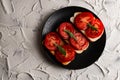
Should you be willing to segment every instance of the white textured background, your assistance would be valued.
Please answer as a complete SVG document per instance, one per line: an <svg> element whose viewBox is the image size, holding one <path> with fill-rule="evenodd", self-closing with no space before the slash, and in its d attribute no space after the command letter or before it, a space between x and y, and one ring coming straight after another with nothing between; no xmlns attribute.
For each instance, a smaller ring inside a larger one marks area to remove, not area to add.
<svg viewBox="0 0 120 80"><path fill-rule="evenodd" d="M0 0L0 80L120 80L120 0ZM36 34L38 33L42 23L43 23L47 16L51 14L53 12L58 9L67 6L80 6L89 9L98 15L104 24L106 31L107 37L106 46L102 55L97 62L96 62L92 65L86 68L78 70L69 70L58 67L51 64L46 59L46 58L41 55L39 50L35 47L37 47L35 43L37 38L36 39Z"/></svg>

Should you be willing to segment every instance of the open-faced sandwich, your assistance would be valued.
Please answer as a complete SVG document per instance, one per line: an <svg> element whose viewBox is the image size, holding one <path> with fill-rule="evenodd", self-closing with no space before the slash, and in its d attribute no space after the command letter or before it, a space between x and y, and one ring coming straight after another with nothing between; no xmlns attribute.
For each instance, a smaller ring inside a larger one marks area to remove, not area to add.
<svg viewBox="0 0 120 80"><path fill-rule="evenodd" d="M46 35L44 41L43 39L43 44L54 56L55 53L56 48L57 50L57 45L58 45L62 46L63 44L63 42L59 36L56 32L51 32Z"/></svg>
<svg viewBox="0 0 120 80"><path fill-rule="evenodd" d="M93 42L97 41L102 35L104 31L104 27L102 23L99 19L95 18L93 14L89 12L76 12L75 14L74 12L74 16L70 18L70 20L74 25L75 23L75 25L88 39Z"/></svg>
<svg viewBox="0 0 120 80"><path fill-rule="evenodd" d="M81 53L88 48L89 44L89 42L80 32L76 31L73 25L74 24L72 24L69 22L63 22L63 24L62 22L58 28L58 31L61 36L66 42L70 44L75 48L75 52L79 54Z"/></svg>

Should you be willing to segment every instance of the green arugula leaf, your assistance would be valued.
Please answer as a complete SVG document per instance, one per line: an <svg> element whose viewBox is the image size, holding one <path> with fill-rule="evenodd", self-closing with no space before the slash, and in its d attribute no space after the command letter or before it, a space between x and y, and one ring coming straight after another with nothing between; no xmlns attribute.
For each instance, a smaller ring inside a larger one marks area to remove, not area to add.
<svg viewBox="0 0 120 80"><path fill-rule="evenodd" d="M64 30L68 35L76 40L77 40L75 36L74 37L73 33L68 30Z"/></svg>
<svg viewBox="0 0 120 80"><path fill-rule="evenodd" d="M54 45L57 46L58 50L65 56L66 54L66 50L65 52L64 47L63 49L60 45L56 44Z"/></svg>
<svg viewBox="0 0 120 80"><path fill-rule="evenodd" d="M89 23L86 25L92 29L92 30L96 30L97 32L97 28Z"/></svg>

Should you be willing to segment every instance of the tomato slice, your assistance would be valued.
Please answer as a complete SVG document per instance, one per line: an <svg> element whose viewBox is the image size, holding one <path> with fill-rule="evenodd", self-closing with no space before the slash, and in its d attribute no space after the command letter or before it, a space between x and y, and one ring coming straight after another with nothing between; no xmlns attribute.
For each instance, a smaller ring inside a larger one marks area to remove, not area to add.
<svg viewBox="0 0 120 80"><path fill-rule="evenodd" d="M65 22L61 23L58 29L59 34L60 34L63 39L68 39L69 37L69 35L64 31L67 30L68 30L72 33L74 33L75 29L74 29L72 24L68 22Z"/></svg>
<svg viewBox="0 0 120 80"><path fill-rule="evenodd" d="M74 38L70 38L70 42L73 47L78 50L84 50L89 44L88 40L80 33L75 33L74 36L76 37L76 41Z"/></svg>
<svg viewBox="0 0 120 80"><path fill-rule="evenodd" d="M87 29L87 23L91 22L92 20L93 22L94 17L92 13L88 12L83 12L79 14L75 17L74 21L75 25L79 30L83 30Z"/></svg>
<svg viewBox="0 0 120 80"><path fill-rule="evenodd" d="M69 45L64 45L63 44L62 49L63 47L66 52L66 55L63 55L58 49L56 52L55 56L58 61L62 63L62 62L66 62L74 60L75 56L75 52L73 48Z"/></svg>
<svg viewBox="0 0 120 80"><path fill-rule="evenodd" d="M104 27L102 23L99 19L96 19L92 21L91 24L92 25L98 30L93 30L92 28L88 27L85 31L85 33L88 37L93 38L99 37L103 32L104 31Z"/></svg>
<svg viewBox="0 0 120 80"><path fill-rule="evenodd" d="M61 45L62 43L62 41L59 36L56 32L51 32L47 34L45 38L44 43L45 47L50 50L56 50L58 48L54 45L56 44Z"/></svg>

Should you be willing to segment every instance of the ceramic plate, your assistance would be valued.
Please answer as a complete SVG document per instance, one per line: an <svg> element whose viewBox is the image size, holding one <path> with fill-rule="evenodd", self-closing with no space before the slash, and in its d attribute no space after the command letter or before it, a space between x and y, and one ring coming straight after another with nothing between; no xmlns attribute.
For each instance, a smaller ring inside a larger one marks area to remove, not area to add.
<svg viewBox="0 0 120 80"><path fill-rule="evenodd" d="M91 43L90 44L88 49L81 54L77 54L75 58L71 63L66 66L64 66L57 61L54 56L52 56L50 52L42 45L40 45L41 47L42 54L43 53L48 55L47 59L48 58L55 64L68 69L81 69L87 67L92 64L96 61L98 60L98 59L101 55L104 49L106 40L106 34L104 30L104 33L100 39L95 42ZM60 9L56 11L48 18L43 27L41 31L41 43L47 33L52 32L50 31L55 31L58 27L60 24L61 23L66 21L70 22L70 17L74 15L75 12L85 12L85 11L93 13L93 15L97 18L98 18L94 13L87 9L80 7L74 6L70 6L72 7L67 7Z"/></svg>

